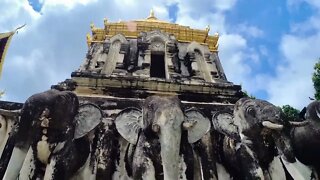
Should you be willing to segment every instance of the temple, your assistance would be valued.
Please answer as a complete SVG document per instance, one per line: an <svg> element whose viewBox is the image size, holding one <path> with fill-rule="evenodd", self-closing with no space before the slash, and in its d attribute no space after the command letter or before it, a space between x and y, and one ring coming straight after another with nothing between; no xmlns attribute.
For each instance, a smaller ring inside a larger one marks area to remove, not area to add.
<svg viewBox="0 0 320 180"><path fill-rule="evenodd" d="M159 20L155 16L152 11L147 19L124 22L111 23L104 19L104 28L98 28L91 24L92 36L87 35L87 40L89 49L85 61L78 70L72 73L72 79L77 85L75 91L78 96L92 96L105 97L142 98L155 94L163 94L178 95L181 100L185 101L207 103L217 103L232 104L236 102L241 96L240 86L235 85L228 81L223 70L218 54L218 36L217 32L214 36L209 35L209 27L204 30L191 29L190 27L174 24Z"/></svg>
<svg viewBox="0 0 320 180"><path fill-rule="evenodd" d="M285 137L280 131L284 126L279 108L266 101L245 98L240 86L228 81L218 54L218 46L219 34L209 35L210 27L201 30L159 20L152 10L146 19L128 21L110 22L104 18L104 28L99 28L91 24L91 33L87 34L88 51L84 60L77 70L71 73L71 78L51 86L50 90L33 95L24 103L0 101L0 178L5 179L75 179L79 180L126 179L167 180L186 179L205 180L228 179L290 179L289 171L281 169L283 161L294 162L294 157ZM280 161L280 155L286 158ZM226 59L222 63L229 63Z"/></svg>

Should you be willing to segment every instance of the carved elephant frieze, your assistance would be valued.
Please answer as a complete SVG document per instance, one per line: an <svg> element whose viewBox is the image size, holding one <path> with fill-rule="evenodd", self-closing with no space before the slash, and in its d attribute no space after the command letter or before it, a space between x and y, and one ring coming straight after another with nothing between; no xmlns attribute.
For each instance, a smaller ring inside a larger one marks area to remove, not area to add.
<svg viewBox="0 0 320 180"><path fill-rule="evenodd" d="M94 129L101 122L102 114L99 108L92 104L85 104L79 105L78 98L74 93L66 91L49 90L45 92L34 95L27 99L22 109L20 119L17 125L17 129L14 135L14 141L12 153L8 166L4 175L4 179L15 179L19 176L19 179L70 179L81 167L85 165L89 156L91 149L91 143Z"/></svg>
<svg viewBox="0 0 320 180"><path fill-rule="evenodd" d="M310 176L316 179L319 179L320 171L320 157L319 153L320 147L320 107L320 101L314 101L307 106L305 112L303 121L288 123L286 124L290 134L292 142L294 153L296 157L300 162L309 167L312 173ZM298 168L293 170L299 170Z"/></svg>
<svg viewBox="0 0 320 180"><path fill-rule="evenodd" d="M142 110L134 108L129 108L122 111L115 120L117 129L121 136L133 145L135 145L131 151L132 154L127 155L128 160L132 175L133 179L138 179L142 177L142 179L177 179L181 176L185 176L185 172L180 172L179 164L183 158L180 155L180 147L183 146L181 139L182 137L183 131L187 130L187 139L189 143L194 143L203 137L210 129L210 121L204 118L195 118L195 116L203 116L196 111L189 111L183 112L180 101L177 97L170 97L150 96L145 101ZM192 164L186 164L186 168L191 168Z"/></svg>
<svg viewBox="0 0 320 180"><path fill-rule="evenodd" d="M7 167L3 172L3 179L66 179L77 180L86 179L90 180L117 179L162 179L166 180L181 179L207 179L211 180L224 179L285 179L299 177L292 174L284 162L295 163L296 159L313 168L316 179L318 175L318 165L317 156L309 156L318 150L317 128L320 117L320 102L310 103L306 111L306 122L286 122L282 120L281 112L279 108L266 101L256 99L242 98L233 106L233 112L214 109L206 111L201 109L185 107L177 96L150 96L133 107L117 109L111 116L104 112L95 104L80 101L74 93L67 91L50 90L32 96L26 100L21 110L14 111L0 110L0 151L6 154L1 156L0 168Z"/></svg>
<svg viewBox="0 0 320 180"><path fill-rule="evenodd" d="M223 145L220 150L220 156L226 168L233 178L240 179L285 179L288 175L282 165L280 158L281 154L286 159L291 162L295 161L295 158L291 144L290 138L283 132L284 123L281 117L281 109L266 101L257 99L242 98L235 104L233 114L226 112L218 112L213 117L213 129L218 132L225 135L222 141Z"/></svg>

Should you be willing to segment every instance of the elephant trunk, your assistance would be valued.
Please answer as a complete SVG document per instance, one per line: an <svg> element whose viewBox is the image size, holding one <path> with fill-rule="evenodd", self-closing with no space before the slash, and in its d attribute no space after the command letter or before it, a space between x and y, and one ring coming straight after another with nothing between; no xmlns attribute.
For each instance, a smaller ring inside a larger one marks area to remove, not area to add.
<svg viewBox="0 0 320 180"><path fill-rule="evenodd" d="M275 141L276 145L278 148L278 149L283 156L283 158L287 161L291 163L293 163L297 160L295 160L295 156L293 151L290 138L284 133L286 132L278 132L273 134Z"/></svg>
<svg viewBox="0 0 320 180"><path fill-rule="evenodd" d="M23 164L25 158L27 154L28 148L20 148L15 146L13 150L12 155L10 160L6 171L4 177L4 179L17 179L20 170Z"/></svg>
<svg viewBox="0 0 320 180"><path fill-rule="evenodd" d="M168 180L179 179L179 155L180 149L181 133L181 129L179 128L175 129L171 127L161 127L161 132L159 136L161 147L161 155L163 166L164 180Z"/></svg>

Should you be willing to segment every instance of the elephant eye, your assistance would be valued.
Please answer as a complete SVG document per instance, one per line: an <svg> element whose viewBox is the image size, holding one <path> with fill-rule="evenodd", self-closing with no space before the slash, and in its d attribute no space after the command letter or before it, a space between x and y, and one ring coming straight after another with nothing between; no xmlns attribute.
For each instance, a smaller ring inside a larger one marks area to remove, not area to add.
<svg viewBox="0 0 320 180"><path fill-rule="evenodd" d="M249 107L246 109L246 113L249 115L253 116L253 118L256 114L256 113L253 107Z"/></svg>
<svg viewBox="0 0 320 180"><path fill-rule="evenodd" d="M0 123L0 128L2 128L2 123Z"/></svg>

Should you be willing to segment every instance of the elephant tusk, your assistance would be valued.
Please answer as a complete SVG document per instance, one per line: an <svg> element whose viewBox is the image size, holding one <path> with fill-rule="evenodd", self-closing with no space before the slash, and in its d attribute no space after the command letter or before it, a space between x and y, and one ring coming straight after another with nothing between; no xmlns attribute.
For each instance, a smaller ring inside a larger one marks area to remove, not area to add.
<svg viewBox="0 0 320 180"><path fill-rule="evenodd" d="M187 130L193 127L197 122L198 121L185 121L185 123L184 121L182 125L185 130Z"/></svg>
<svg viewBox="0 0 320 180"><path fill-rule="evenodd" d="M157 124L153 124L152 126L152 130L157 133L160 131L160 126Z"/></svg>
<svg viewBox="0 0 320 180"><path fill-rule="evenodd" d="M320 114L318 110L319 109L316 109L316 113L318 117L319 118L320 118Z"/></svg>
<svg viewBox="0 0 320 180"><path fill-rule="evenodd" d="M310 123L308 122L310 121L304 121L298 122L290 121L288 122L291 126L300 127L304 126Z"/></svg>
<svg viewBox="0 0 320 180"><path fill-rule="evenodd" d="M262 124L263 126L268 128L271 129L278 130L282 130L283 129L283 125L273 123L269 121L263 121Z"/></svg>
<svg viewBox="0 0 320 180"><path fill-rule="evenodd" d="M0 114L6 116L19 116L21 114L21 110L10 110L0 109Z"/></svg>

